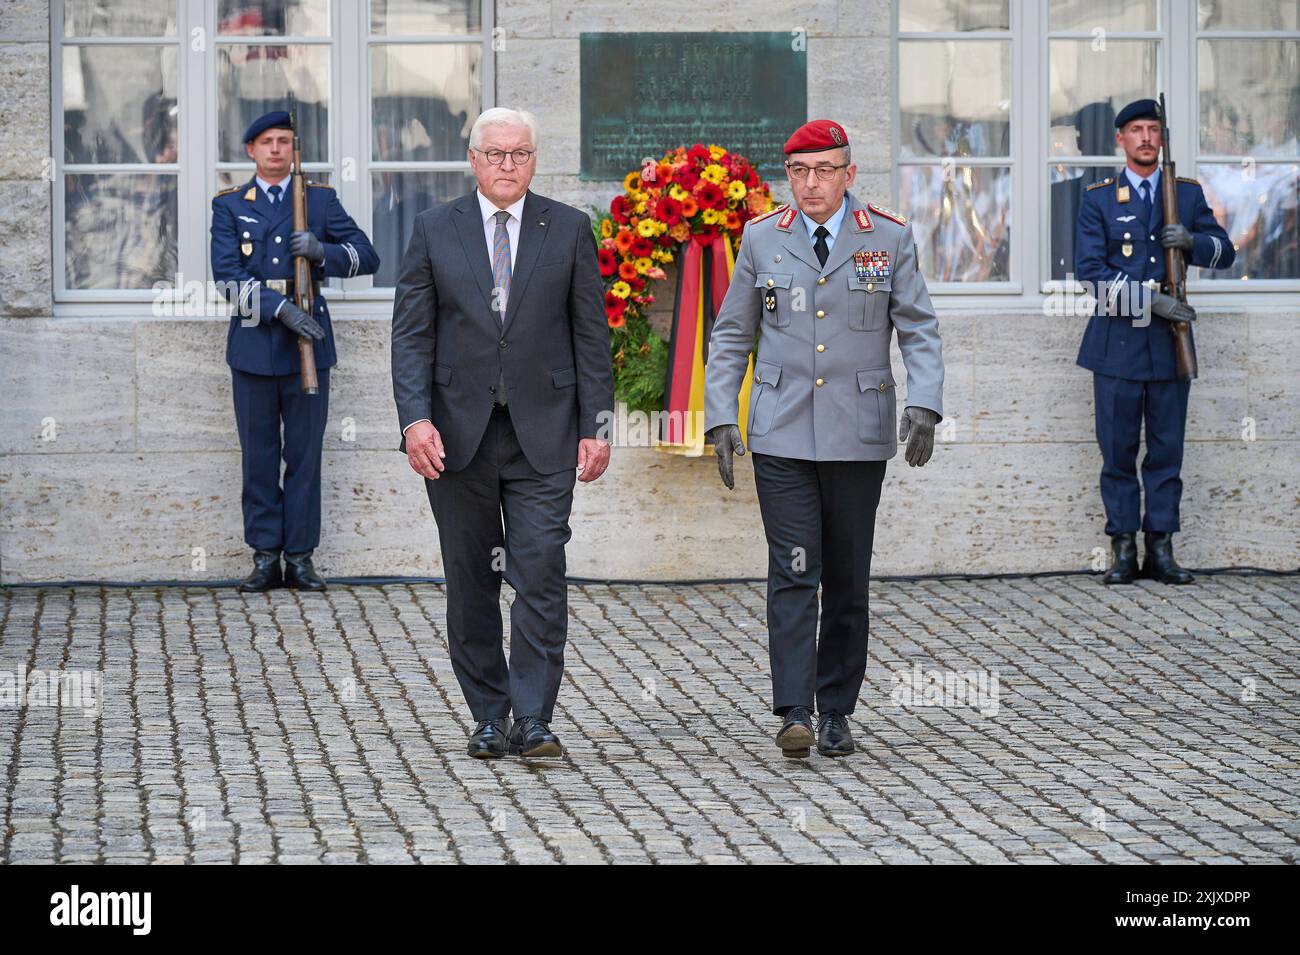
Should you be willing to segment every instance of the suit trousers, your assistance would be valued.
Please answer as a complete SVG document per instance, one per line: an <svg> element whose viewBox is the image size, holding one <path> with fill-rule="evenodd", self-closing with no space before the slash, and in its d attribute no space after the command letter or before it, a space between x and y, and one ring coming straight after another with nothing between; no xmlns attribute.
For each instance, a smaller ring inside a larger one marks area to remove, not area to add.
<svg viewBox="0 0 1300 955"><path fill-rule="evenodd" d="M1135 533L1140 529L1150 532L1176 532L1180 529L1179 510L1182 489L1181 470L1190 380L1131 380L1094 373L1095 420L1097 439L1104 461L1099 484L1107 518L1106 534ZM1137 469L1137 457L1144 420L1146 427L1146 454L1141 464L1142 484L1147 500L1143 516Z"/></svg>
<svg viewBox="0 0 1300 955"><path fill-rule="evenodd" d="M767 616L774 713L781 716L792 706L815 706L819 712L853 713L865 673L868 648L868 586L876 512L886 467L886 461L839 461L821 462L753 453L755 480L768 548ZM821 590L821 626L818 640L818 586Z"/></svg>
<svg viewBox="0 0 1300 955"><path fill-rule="evenodd" d="M242 457L242 506L246 544L255 549L280 549L293 554L314 550L319 545L321 521L321 456L328 411L329 368L318 368L319 395L309 397L301 392L300 374L260 375L232 369L233 398ZM284 465L283 490L281 484L281 459Z"/></svg>
<svg viewBox="0 0 1300 955"><path fill-rule="evenodd" d="M475 720L534 716L550 722L562 677L567 628L566 543L571 539L570 518L577 467L546 475L533 469L522 451L507 407L496 407L479 446L465 469L443 472L437 480L426 480L426 487L438 529L447 585L447 626L451 664ZM516 592L511 611L510 650L508 663L504 652L500 594L503 577Z"/></svg>

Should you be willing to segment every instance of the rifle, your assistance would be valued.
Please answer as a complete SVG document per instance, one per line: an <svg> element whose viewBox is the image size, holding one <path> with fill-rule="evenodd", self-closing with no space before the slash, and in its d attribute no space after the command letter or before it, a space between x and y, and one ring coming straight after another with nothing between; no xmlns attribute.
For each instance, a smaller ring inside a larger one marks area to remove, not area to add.
<svg viewBox="0 0 1300 955"><path fill-rule="evenodd" d="M296 122L296 103L291 100L291 126L293 133L291 172L292 179L293 231L303 231L308 229L306 184L302 169L300 140ZM294 290L295 304L308 315L312 315L313 298L311 264L304 256L295 256L293 261L294 271ZM309 337L300 335L298 342L300 361L301 389L304 395L316 395L320 392L313 343Z"/></svg>
<svg viewBox="0 0 1300 955"><path fill-rule="evenodd" d="M1164 97L1162 92L1159 98L1161 133L1161 186L1165 225L1179 224L1177 200L1177 181L1174 162L1171 156ZM1196 361L1192 345L1190 328L1187 322L1169 321L1175 345L1176 371L1179 378L1195 379L1197 375ZM1186 265L1182 250L1167 247L1164 251L1166 272L1165 293L1186 304Z"/></svg>

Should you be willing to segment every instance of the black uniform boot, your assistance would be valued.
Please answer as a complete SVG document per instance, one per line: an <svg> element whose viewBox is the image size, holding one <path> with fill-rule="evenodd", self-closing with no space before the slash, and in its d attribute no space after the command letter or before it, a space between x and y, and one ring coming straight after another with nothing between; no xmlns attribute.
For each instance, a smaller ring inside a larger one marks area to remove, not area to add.
<svg viewBox="0 0 1300 955"><path fill-rule="evenodd" d="M237 586L240 592L263 592L281 587L284 583L280 563L280 549L265 550L259 549L254 551L254 570Z"/></svg>
<svg viewBox="0 0 1300 955"><path fill-rule="evenodd" d="M1103 583L1107 585L1133 583L1138 573L1138 566L1135 533L1122 533L1112 536L1112 547L1114 558L1111 566L1103 577Z"/></svg>
<svg viewBox="0 0 1300 955"><path fill-rule="evenodd" d="M285 585L291 588L312 591L322 591L326 589L326 582L317 575L312 564L312 552L308 551L300 554L285 554Z"/></svg>
<svg viewBox="0 0 1300 955"><path fill-rule="evenodd" d="M1192 574L1177 564L1172 552L1172 534L1161 532L1145 532L1144 537L1144 557L1142 571L1144 577L1170 584L1187 584L1192 582L1194 578Z"/></svg>

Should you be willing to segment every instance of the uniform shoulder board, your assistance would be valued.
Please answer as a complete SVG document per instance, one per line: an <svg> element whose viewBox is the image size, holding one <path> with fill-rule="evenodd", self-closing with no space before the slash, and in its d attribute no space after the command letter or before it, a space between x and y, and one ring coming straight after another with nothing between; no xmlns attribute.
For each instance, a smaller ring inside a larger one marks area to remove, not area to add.
<svg viewBox="0 0 1300 955"><path fill-rule="evenodd" d="M1089 191L1106 186L1114 182L1114 177L1110 177L1085 187L1087 192Z"/></svg>
<svg viewBox="0 0 1300 955"><path fill-rule="evenodd" d="M907 221L905 217L898 213L885 207L883 207L873 202L867 204L869 209L892 221L900 225L906 225Z"/></svg>
<svg viewBox="0 0 1300 955"><path fill-rule="evenodd" d="M308 180L307 185L310 187L314 187L331 189L335 188L333 186L325 183L320 183Z"/></svg>
<svg viewBox="0 0 1300 955"><path fill-rule="evenodd" d="M751 224L755 224L771 217L781 212L787 208L787 204L782 204L750 220Z"/></svg>
<svg viewBox="0 0 1300 955"><path fill-rule="evenodd" d="M1195 178L1189 177L1177 176L1177 181L1199 186L1200 185L1199 181Z"/></svg>
<svg viewBox="0 0 1300 955"><path fill-rule="evenodd" d="M243 184L234 186L221 190L215 194L214 198L238 191L243 188Z"/></svg>

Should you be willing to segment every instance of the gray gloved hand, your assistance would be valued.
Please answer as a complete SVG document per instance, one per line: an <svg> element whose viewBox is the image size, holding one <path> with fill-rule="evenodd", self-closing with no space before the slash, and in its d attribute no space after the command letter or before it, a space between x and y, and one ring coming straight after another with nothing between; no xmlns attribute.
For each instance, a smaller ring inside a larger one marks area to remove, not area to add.
<svg viewBox="0 0 1300 955"><path fill-rule="evenodd" d="M1181 224L1170 224L1163 227L1160 234L1161 241L1163 248L1177 248L1189 253L1193 248L1193 237L1189 230Z"/></svg>
<svg viewBox="0 0 1300 955"><path fill-rule="evenodd" d="M325 258L324 246L312 232L305 230L292 232L289 242L289 250L291 255L304 257L314 264L319 265L323 263Z"/></svg>
<svg viewBox="0 0 1300 955"><path fill-rule="evenodd" d="M1186 322L1194 321L1196 317L1196 312L1191 306L1173 297L1161 292L1155 292L1151 299L1151 309L1153 313L1171 321Z"/></svg>
<svg viewBox="0 0 1300 955"><path fill-rule="evenodd" d="M733 453L743 456L746 452L738 425L718 425L706 432L706 443L713 443L718 462L718 468L722 481L728 489L734 490L734 475L732 457Z"/></svg>
<svg viewBox="0 0 1300 955"><path fill-rule="evenodd" d="M934 410L918 407L910 406L905 408L900 420L898 440L906 443L905 457L909 466L918 467L924 466L932 456L934 441L934 429L940 417Z"/></svg>
<svg viewBox="0 0 1300 955"><path fill-rule="evenodd" d="M280 322L298 334L316 340L323 340L326 333L320 324L290 301L286 299L276 315Z"/></svg>

